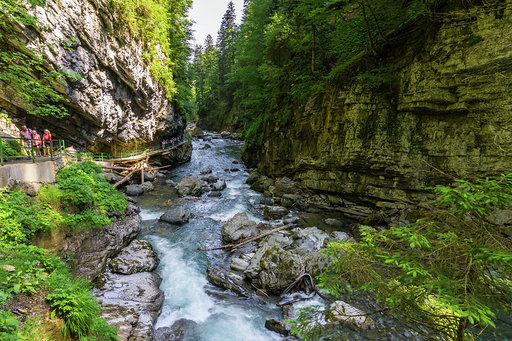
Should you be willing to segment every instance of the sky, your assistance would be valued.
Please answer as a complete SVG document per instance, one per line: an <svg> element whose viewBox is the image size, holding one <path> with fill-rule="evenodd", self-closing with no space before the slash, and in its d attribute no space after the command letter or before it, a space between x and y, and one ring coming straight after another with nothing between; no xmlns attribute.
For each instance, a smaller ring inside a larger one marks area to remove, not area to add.
<svg viewBox="0 0 512 341"><path fill-rule="evenodd" d="M230 0L193 0L193 6L189 13L189 18L195 22L192 28L195 31L194 34L195 41L191 41L192 45L203 45L207 35L211 34L215 44L217 36L217 32L220 27L222 18L227 9L227 6ZM232 0L236 11L236 16L237 22L239 24L242 16L243 0Z"/></svg>

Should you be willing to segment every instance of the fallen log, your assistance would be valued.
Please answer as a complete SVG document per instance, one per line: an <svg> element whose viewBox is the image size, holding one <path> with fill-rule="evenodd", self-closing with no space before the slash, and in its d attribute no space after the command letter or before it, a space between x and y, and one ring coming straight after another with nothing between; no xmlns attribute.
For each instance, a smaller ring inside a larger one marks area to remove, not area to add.
<svg viewBox="0 0 512 341"><path fill-rule="evenodd" d="M218 247L210 248L202 249L204 248L198 248L199 251L210 251L224 249L228 249L230 248L235 249L243 245L248 243L259 239L279 231L286 228L290 227L294 224L289 224L285 225L266 232L258 235L249 237L235 243L226 244Z"/></svg>
<svg viewBox="0 0 512 341"><path fill-rule="evenodd" d="M135 172L140 171L140 169L136 169L130 172L122 179L113 185L114 189L115 188L130 179L130 178Z"/></svg>

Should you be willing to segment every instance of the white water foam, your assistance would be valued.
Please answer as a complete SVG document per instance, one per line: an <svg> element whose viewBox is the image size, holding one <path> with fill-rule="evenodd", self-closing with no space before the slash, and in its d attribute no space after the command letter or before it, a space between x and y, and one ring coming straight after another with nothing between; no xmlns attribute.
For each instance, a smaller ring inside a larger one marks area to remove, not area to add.
<svg viewBox="0 0 512 341"><path fill-rule="evenodd" d="M210 310L214 305L213 300L204 292L203 288L207 283L205 276L197 268L193 263L186 260L183 247L180 243L174 245L167 240L159 237L151 236L151 242L161 257L159 269L162 279L161 287L165 294L165 298L164 307L157 323L156 328L164 326L170 326L179 319L185 319L192 320L199 323L206 321L211 314Z"/></svg>
<svg viewBox="0 0 512 341"><path fill-rule="evenodd" d="M227 210L215 213L210 215L209 217L214 220L220 222L225 222L229 220L237 214L242 212L246 213L249 219L257 223L261 222L261 220L251 213L249 211L248 207L243 204L239 203L237 203L231 208Z"/></svg>
<svg viewBox="0 0 512 341"><path fill-rule="evenodd" d="M140 213L139 214L141 217L142 221L146 221L155 220L159 218L163 213L164 212L158 211L154 211L146 209L141 209Z"/></svg>

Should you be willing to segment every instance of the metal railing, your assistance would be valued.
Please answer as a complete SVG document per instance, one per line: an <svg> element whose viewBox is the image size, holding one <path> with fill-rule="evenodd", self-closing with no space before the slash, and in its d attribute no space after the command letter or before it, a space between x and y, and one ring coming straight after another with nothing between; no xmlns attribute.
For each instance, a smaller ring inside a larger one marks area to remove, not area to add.
<svg viewBox="0 0 512 341"><path fill-rule="evenodd" d="M36 158L50 157L52 161L54 157L59 155L65 150L65 144L64 140L49 141L49 145L45 145L43 141L35 141L34 139L30 139L6 137L0 137L0 164L3 165L5 161L16 160L31 159L35 164Z"/></svg>
<svg viewBox="0 0 512 341"><path fill-rule="evenodd" d="M55 155L62 156L65 149L65 144L64 140L50 141L50 146L44 146L43 140L39 145L34 143L33 139L27 140L23 138L0 137L0 161L2 166L6 161L16 160L31 159L34 164L37 158L50 157L52 161ZM107 161L117 159L127 158L158 150L170 149L183 143L185 139L172 139L166 143L162 143L161 148L136 148L130 151L122 151L115 153L103 153L81 152L76 153L71 157L76 161L82 161L86 160L97 161Z"/></svg>

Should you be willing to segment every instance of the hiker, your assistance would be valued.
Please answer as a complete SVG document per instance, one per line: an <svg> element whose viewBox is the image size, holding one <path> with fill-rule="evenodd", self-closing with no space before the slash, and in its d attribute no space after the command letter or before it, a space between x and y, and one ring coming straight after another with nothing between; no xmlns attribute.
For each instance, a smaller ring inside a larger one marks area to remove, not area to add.
<svg viewBox="0 0 512 341"><path fill-rule="evenodd" d="M43 145L44 155L51 155L50 149L51 147L52 136L49 130L47 129L44 130L43 141Z"/></svg>
<svg viewBox="0 0 512 341"><path fill-rule="evenodd" d="M40 135L38 134L36 130L33 130L32 133L32 138L33 146L35 153L36 156L40 156L41 154L41 149L40 149L42 144Z"/></svg>
<svg viewBox="0 0 512 341"><path fill-rule="evenodd" d="M28 129L26 125L23 125L21 130L20 131L20 145L25 148L25 150L29 156L31 153L31 148L32 130Z"/></svg>

